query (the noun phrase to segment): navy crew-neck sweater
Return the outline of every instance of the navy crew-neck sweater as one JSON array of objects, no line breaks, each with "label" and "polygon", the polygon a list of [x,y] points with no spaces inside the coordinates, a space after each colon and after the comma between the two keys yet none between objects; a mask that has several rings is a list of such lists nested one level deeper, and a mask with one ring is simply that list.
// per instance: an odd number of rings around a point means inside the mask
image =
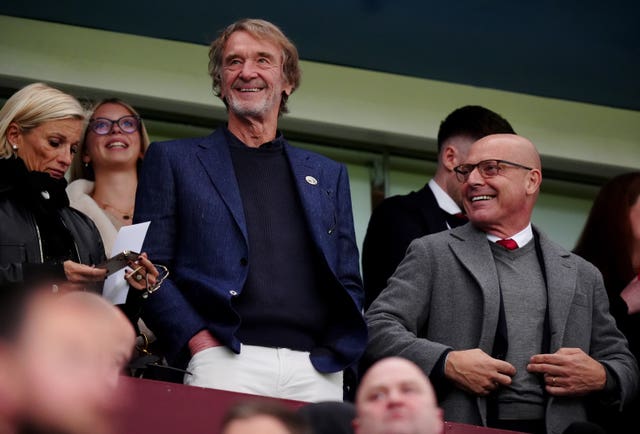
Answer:
[{"label": "navy crew-neck sweater", "polygon": [[242,320],[236,335],[243,344],[286,348],[302,351],[311,351],[322,339],[322,333],[328,321],[328,300],[326,288],[326,273],[315,245],[312,240],[302,208],[297,188],[284,151],[284,139],[281,134],[274,141],[266,143],[257,148],[248,147],[226,130],[230,145],[230,152],[243,204],[249,240],[248,277],[240,295],[234,300],[233,305]]}]

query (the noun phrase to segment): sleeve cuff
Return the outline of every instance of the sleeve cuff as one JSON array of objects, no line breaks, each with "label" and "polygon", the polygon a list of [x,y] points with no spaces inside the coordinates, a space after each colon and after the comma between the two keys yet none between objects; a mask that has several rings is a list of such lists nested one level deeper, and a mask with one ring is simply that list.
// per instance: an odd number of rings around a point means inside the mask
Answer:
[{"label": "sleeve cuff", "polygon": [[63,263],[59,262],[49,262],[45,263],[22,263],[23,279],[25,283],[30,284],[46,280],[53,281],[65,281],[66,279]]},{"label": "sleeve cuff", "polygon": [[606,380],[605,387],[598,394],[601,401],[606,404],[612,404],[619,401],[621,398],[621,392],[619,383],[617,377],[606,364],[602,364],[604,365],[606,376]]},{"label": "sleeve cuff", "polygon": [[441,355],[435,365],[429,376],[433,386],[436,392],[439,397],[443,396],[450,386],[450,384],[445,375],[445,370],[447,358],[449,354],[452,350],[447,348]]}]

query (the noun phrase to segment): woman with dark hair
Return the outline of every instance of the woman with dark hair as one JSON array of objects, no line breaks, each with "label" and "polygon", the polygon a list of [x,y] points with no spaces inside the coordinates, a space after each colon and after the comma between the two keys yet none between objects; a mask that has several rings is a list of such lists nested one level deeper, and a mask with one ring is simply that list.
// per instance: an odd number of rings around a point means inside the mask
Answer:
[{"label": "woman with dark hair", "polygon": [[[614,177],[603,186],[596,198],[574,252],[592,263],[601,271],[610,302],[610,310],[616,321],[618,326],[627,338],[630,348],[636,359],[640,359],[640,283],[639,279],[640,267],[640,172],[631,172]],[[594,418],[610,432],[622,433],[636,430],[638,413],[640,409],[640,401],[636,398],[621,415],[601,415],[599,410],[594,411]]]}]

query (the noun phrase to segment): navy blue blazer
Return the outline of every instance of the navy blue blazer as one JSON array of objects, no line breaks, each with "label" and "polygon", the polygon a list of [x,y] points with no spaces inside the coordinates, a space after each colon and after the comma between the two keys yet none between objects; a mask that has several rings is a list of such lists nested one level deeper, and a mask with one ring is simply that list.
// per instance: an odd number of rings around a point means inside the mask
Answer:
[{"label": "navy blue blazer", "polygon": [[[218,339],[236,353],[240,352],[240,342],[234,335],[241,321],[230,302],[242,292],[248,272],[248,238],[243,206],[224,130],[220,128],[207,137],[153,143],[146,152],[136,195],[134,222],[151,222],[143,247],[153,262],[166,265],[170,271],[170,277],[143,303],[142,318],[164,344],[169,362],[174,363],[188,356],[188,340],[199,331],[207,328]],[[362,314],[363,294],[353,220],[348,175],[345,166],[323,156],[285,144],[284,150],[291,168],[313,241],[331,273],[329,277],[333,311],[342,313],[331,318],[320,346],[311,351],[311,361],[319,372],[337,372],[357,362],[364,350],[367,340],[367,330]],[[316,179],[315,185],[305,180],[308,175]]]}]

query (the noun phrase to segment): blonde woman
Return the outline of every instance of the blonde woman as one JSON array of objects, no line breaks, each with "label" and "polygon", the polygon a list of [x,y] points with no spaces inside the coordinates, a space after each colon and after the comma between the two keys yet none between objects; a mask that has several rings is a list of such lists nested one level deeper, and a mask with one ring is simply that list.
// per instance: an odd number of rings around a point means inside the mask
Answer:
[{"label": "blonde woman", "polygon": [[[106,260],[101,237],[94,224],[86,215],[70,207],[65,189],[67,185],[65,175],[79,146],[86,112],[74,97],[42,83],[36,83],[24,87],[8,99],[0,111],[0,288],[7,289],[52,282],[52,288],[65,290],[88,289],[101,292],[106,270],[93,266]],[[149,279],[153,285],[158,272],[143,254],[139,259],[141,267],[138,274],[150,274]],[[132,287],[143,290],[142,282],[134,278],[134,273],[127,273],[127,280]]]},{"label": "blonde woman", "polygon": [[131,224],[133,215],[139,164],[149,144],[149,139],[143,121],[133,107],[120,99],[104,99],[94,106],[82,140],[71,167],[71,182],[67,188],[71,206],[88,215],[95,223],[103,240],[106,254],[110,255],[118,230],[123,226]]},{"label": "blonde woman", "polygon": [[[71,206],[81,211],[90,217],[96,225],[103,241],[106,255],[110,256],[119,229],[132,223],[139,168],[144,154],[150,143],[144,123],[136,110],[129,104],[119,99],[109,98],[96,103],[91,110],[81,143],[71,167],[71,182],[67,188]],[[155,342],[155,336],[138,317],[141,300],[137,297],[128,297],[126,304],[121,306],[136,325],[137,330],[145,337],[139,344],[147,348],[148,342]]]}]

